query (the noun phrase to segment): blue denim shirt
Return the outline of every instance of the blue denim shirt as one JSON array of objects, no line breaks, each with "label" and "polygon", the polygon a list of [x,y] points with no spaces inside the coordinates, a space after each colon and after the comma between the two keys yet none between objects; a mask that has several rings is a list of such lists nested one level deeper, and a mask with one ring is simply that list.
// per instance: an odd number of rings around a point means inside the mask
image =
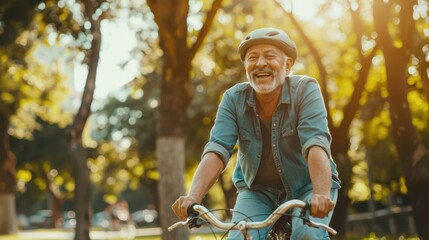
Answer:
[{"label": "blue denim shirt", "polygon": [[[306,158],[310,147],[317,145],[323,148],[329,157],[333,177],[332,188],[340,188],[340,183],[336,166],[331,156],[330,146],[331,138],[327,124],[327,115],[322,95],[317,81],[307,76],[290,76],[282,87],[282,95],[276,110],[272,117],[272,150],[275,164],[289,199],[295,198],[312,189]],[[210,134],[210,139],[204,149],[203,155],[208,152],[214,152],[218,154],[226,166],[233,152],[238,139],[238,157],[233,176],[233,182],[238,189],[244,187],[251,188],[260,164],[263,145],[259,118],[256,111],[255,93],[249,84],[247,82],[237,84],[225,92],[218,109],[215,122]],[[300,93],[295,92],[300,81]]]}]

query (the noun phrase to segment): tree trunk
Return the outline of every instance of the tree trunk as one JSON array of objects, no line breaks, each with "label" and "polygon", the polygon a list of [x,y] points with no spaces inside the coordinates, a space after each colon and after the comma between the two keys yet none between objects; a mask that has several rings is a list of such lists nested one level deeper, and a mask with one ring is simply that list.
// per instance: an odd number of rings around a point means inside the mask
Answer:
[{"label": "tree trunk", "polygon": [[0,217],[1,215],[0,222],[0,235],[5,235],[10,234],[16,232],[18,228],[17,225],[16,217],[15,204],[15,194],[13,193],[2,192],[1,194],[0,192]]},{"label": "tree trunk", "polygon": [[52,220],[53,228],[61,228],[62,226],[60,221],[61,219],[61,208],[64,201],[63,199],[59,198],[52,194],[51,193],[52,208],[51,206],[52,214]]},{"label": "tree trunk", "polygon": [[[411,205],[413,206],[413,215],[415,219],[417,231],[421,239],[429,239],[429,221],[428,217],[429,209],[428,202],[429,204],[429,181],[428,177],[429,173],[429,155],[427,150],[425,149],[425,154],[419,157],[418,163],[413,164],[411,171],[406,174],[407,181],[407,185],[409,193],[408,194],[411,201]],[[418,148],[415,152],[419,152]],[[411,159],[415,160],[418,158]]]},{"label": "tree trunk", "polygon": [[75,240],[90,240],[90,231],[92,211],[91,196],[91,185],[90,181],[89,170],[87,166],[87,156],[86,151],[81,144],[75,144],[70,147],[71,160],[73,165],[75,181],[75,199],[74,197],[75,205],[76,219]]},{"label": "tree trunk", "polygon": [[91,106],[95,89],[95,84],[101,48],[101,22],[103,19],[103,14],[95,19],[94,15],[98,10],[103,1],[82,0],[84,7],[84,13],[87,20],[92,24],[90,29],[92,37],[88,66],[88,73],[80,106],[69,132],[70,141],[69,150],[74,170],[75,186],[75,207],[76,219],[75,240],[89,240],[92,214],[90,173],[87,164],[87,153],[82,143],[82,133],[91,112]]},{"label": "tree trunk", "polygon": [[185,144],[186,110],[190,102],[191,96],[188,79],[189,65],[185,65],[181,70],[177,65],[172,64],[168,59],[164,58],[165,60],[163,82],[161,85],[161,102],[158,111],[157,142],[156,149],[158,164],[158,170],[160,173],[160,177],[158,185],[158,195],[160,202],[160,219],[162,230],[162,239],[166,240],[189,239],[189,232],[187,228],[183,228],[177,229],[173,232],[168,232],[167,228],[175,222],[179,220],[174,214],[171,209],[172,203],[180,196],[186,194],[184,186],[185,160]]},{"label": "tree trunk", "polygon": [[152,0],[148,0],[147,2],[154,16],[155,21],[158,25],[159,43],[160,47],[163,51],[163,65],[161,89],[161,98],[158,110],[157,143],[156,149],[160,178],[158,187],[159,191],[160,207],[160,218],[162,230],[162,239],[167,240],[184,240],[189,238],[188,230],[184,228],[179,229],[172,233],[167,231],[167,227],[178,220],[173,214],[171,210],[171,204],[181,195],[185,195],[184,182],[183,178],[185,171],[185,129],[187,122],[187,117],[186,112],[193,95],[193,91],[190,80],[191,62],[202,43],[210,28],[217,10],[220,8],[222,0],[214,0],[212,4],[212,8],[207,12],[205,21],[194,43],[189,48],[188,43],[188,26],[187,22],[189,7],[189,0],[166,0],[162,1]]},{"label": "tree trunk", "polygon": [[389,31],[389,11],[392,6],[392,2],[374,1],[373,8],[375,27],[381,43],[385,61],[386,71],[389,107],[392,124],[392,134],[403,170],[406,180],[410,202],[413,208],[413,214],[419,236],[423,239],[429,239],[429,219],[427,215],[429,212],[429,174],[429,153],[420,140],[412,123],[412,117],[408,100],[407,71],[407,67],[411,54],[414,49],[415,39],[415,23],[413,19],[413,8],[417,1],[400,0],[401,11],[399,13],[400,22],[399,27],[400,33],[401,47],[397,47],[392,43],[397,40],[392,38]]},{"label": "tree trunk", "polygon": [[429,182],[429,153],[419,139],[415,129],[412,123],[412,118],[407,96],[407,80],[406,73],[407,59],[393,52],[385,52],[387,76],[387,83],[389,95],[390,114],[392,121],[392,133],[393,137],[403,169],[403,172],[407,181],[408,194],[413,210],[417,230],[421,239],[429,239],[429,219],[427,214],[429,213]]},{"label": "tree trunk", "polygon": [[[331,226],[338,232],[338,236],[344,237],[346,233],[346,221],[351,200],[348,196],[348,192],[351,186],[351,178],[353,174],[352,169],[352,164],[348,156],[349,144],[349,130],[351,123],[360,107],[359,102],[364,91],[364,88],[368,78],[369,71],[371,67],[371,61],[377,49],[375,49],[367,56],[359,55],[360,63],[363,65],[358,74],[358,78],[355,84],[355,89],[347,105],[344,109],[344,117],[340,124],[338,127],[334,127],[332,123],[329,125],[332,132],[332,154],[337,165],[338,171],[340,175],[341,183],[341,189],[339,189],[337,202],[331,222]],[[360,42],[356,45],[360,46]],[[347,142],[343,140],[347,138]],[[356,18],[354,22],[357,22]]]},{"label": "tree trunk", "polygon": [[160,223],[162,230],[162,240],[189,239],[189,232],[186,227],[177,229],[173,232],[168,232],[167,228],[175,222],[179,220],[171,210],[172,203],[180,196],[186,194],[184,187],[185,159],[185,140],[186,110],[190,102],[192,91],[190,87],[189,75],[190,69],[190,61],[187,44],[187,24],[186,20],[189,7],[187,0],[179,1],[147,1],[154,15],[159,28],[160,41],[159,44],[164,51],[163,60],[163,67],[160,104],[158,110],[157,143],[156,148],[158,168],[160,175],[158,186],[158,195],[160,202]]},{"label": "tree trunk", "polygon": [[184,182],[185,163],[184,159],[185,155],[184,148],[185,150],[185,142],[184,137],[159,137],[157,140],[157,149],[158,167],[161,177],[159,180],[158,189],[160,204],[160,215],[162,231],[162,239],[167,240],[183,239],[184,240],[189,238],[188,228],[184,227],[180,228],[171,233],[165,230],[175,222],[179,220],[174,214],[169,206],[173,203],[175,199],[185,193]]},{"label": "tree trunk", "polygon": [[49,173],[46,172],[42,170],[41,169],[40,173],[43,177],[44,180],[47,187],[47,193],[49,194],[50,200],[50,205],[52,213],[52,225],[51,227],[55,228],[59,228],[61,227],[60,223],[61,215],[61,207],[65,199],[63,195],[60,191],[60,190],[55,188],[53,183],[49,176]]},{"label": "tree trunk", "polygon": [[17,222],[15,221],[16,217],[15,206],[15,193],[16,177],[15,171],[16,159],[14,153],[11,151],[9,143],[9,136],[7,132],[9,125],[8,117],[1,116],[0,119],[0,235],[14,233],[17,229]]}]

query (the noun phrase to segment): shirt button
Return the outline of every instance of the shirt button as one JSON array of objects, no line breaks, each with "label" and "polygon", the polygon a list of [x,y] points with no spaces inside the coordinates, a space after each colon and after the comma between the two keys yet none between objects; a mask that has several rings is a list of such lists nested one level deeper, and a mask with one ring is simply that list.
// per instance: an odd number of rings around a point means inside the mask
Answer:
[{"label": "shirt button", "polygon": [[273,144],[273,147],[276,147],[276,144]]},{"label": "shirt button", "polygon": [[276,123],[274,123],[273,125],[275,128],[276,124]]}]

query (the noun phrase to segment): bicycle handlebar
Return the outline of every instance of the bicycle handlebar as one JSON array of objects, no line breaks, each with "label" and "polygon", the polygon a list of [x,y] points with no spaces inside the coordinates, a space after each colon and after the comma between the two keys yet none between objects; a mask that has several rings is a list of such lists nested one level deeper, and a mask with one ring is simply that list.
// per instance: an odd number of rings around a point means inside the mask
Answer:
[{"label": "bicycle handlebar", "polygon": [[[282,215],[286,213],[289,209],[298,207],[304,209],[308,207],[308,204],[303,201],[294,199],[283,203],[271,214],[263,221],[247,221],[243,220],[237,223],[230,222],[228,223],[220,221],[217,217],[212,214],[208,209],[201,205],[195,204],[190,206],[195,211],[193,212],[198,212],[200,217],[205,219],[209,222],[214,226],[219,229],[228,231],[229,230],[259,229],[267,227],[274,224]],[[305,224],[315,228],[320,228],[325,230],[334,235],[338,233],[333,229],[326,225],[321,223],[317,223],[305,218],[304,220]],[[180,221],[174,224],[168,228],[168,231],[171,231],[180,226],[189,225],[195,216],[191,216],[185,221]]]}]

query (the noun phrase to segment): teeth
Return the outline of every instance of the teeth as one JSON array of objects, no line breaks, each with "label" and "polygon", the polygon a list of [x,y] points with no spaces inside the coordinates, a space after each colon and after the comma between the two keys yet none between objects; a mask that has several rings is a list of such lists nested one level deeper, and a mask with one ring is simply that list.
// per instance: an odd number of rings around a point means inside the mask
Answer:
[{"label": "teeth", "polygon": [[266,77],[271,75],[267,73],[259,73],[261,74],[256,74],[257,77]]}]

